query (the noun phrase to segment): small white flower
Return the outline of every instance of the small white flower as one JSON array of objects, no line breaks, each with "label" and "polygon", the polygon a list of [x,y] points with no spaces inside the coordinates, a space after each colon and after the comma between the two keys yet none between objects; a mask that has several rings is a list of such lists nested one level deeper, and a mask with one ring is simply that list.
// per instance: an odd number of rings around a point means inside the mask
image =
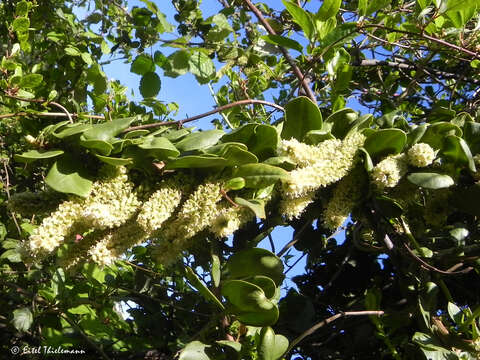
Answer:
[{"label": "small white flower", "polygon": [[412,165],[418,167],[425,167],[431,164],[435,158],[435,152],[431,146],[425,143],[417,143],[410,148],[408,152],[408,162]]},{"label": "small white flower", "polygon": [[399,155],[389,156],[378,163],[374,168],[371,175],[374,184],[380,189],[387,187],[392,187],[396,186],[402,177],[406,174],[407,170],[407,165],[406,158],[405,154],[397,154]]}]

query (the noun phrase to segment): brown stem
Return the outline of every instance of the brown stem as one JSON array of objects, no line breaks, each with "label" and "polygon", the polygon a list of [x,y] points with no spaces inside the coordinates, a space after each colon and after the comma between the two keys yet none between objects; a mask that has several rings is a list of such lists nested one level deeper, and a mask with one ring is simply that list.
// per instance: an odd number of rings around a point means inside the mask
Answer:
[{"label": "brown stem", "polygon": [[[0,115],[0,119],[13,117],[18,116],[31,116],[52,117],[67,117],[67,114],[62,112],[63,113],[57,112],[46,112],[32,113],[22,112],[18,112],[16,113],[12,113],[2,114]],[[99,115],[87,115],[72,113],[70,113],[70,116],[76,118],[80,117],[84,117],[94,119],[103,119],[106,117]]]},{"label": "brown stem", "polygon": [[384,315],[384,311],[378,310],[380,311],[360,311],[342,312],[334,315],[316,324],[309,329],[302,333],[302,334],[292,341],[284,355],[285,355],[290,351],[300,342],[306,337],[312,334],[319,329],[328,324],[342,317],[353,316],[364,316],[369,315],[380,316]]},{"label": "brown stem", "polygon": [[449,271],[450,269],[446,271],[437,268],[429,264],[415,254],[409,247],[405,242],[404,246],[410,255],[417,261],[425,268],[432,271],[442,274],[447,275],[455,275],[464,274],[469,272],[474,269],[472,268],[474,267],[468,267],[464,269],[457,271]]},{"label": "brown stem", "polygon": [[69,119],[70,123],[74,123],[71,115],[66,108],[62,105],[58,103],[53,101],[49,101],[42,99],[27,99],[4,93],[4,96],[17,100],[21,101],[37,103],[45,103],[53,105],[61,109]]},{"label": "brown stem", "polygon": [[201,114],[181,120],[170,122],[160,122],[142,125],[131,127],[123,131],[124,133],[135,130],[153,128],[161,126],[166,126],[179,125],[196,120],[228,109],[233,107],[238,106],[253,104],[260,104],[270,106],[282,111],[285,111],[284,108],[276,104],[267,101],[251,99],[245,99],[247,100],[242,100],[222,106],[202,114]]},{"label": "brown stem", "polygon": [[393,32],[401,33],[404,34],[419,37],[452,49],[462,52],[475,58],[480,59],[480,54],[477,53],[470,50],[454,44],[448,42],[442,39],[437,38],[423,33],[419,33],[391,28],[385,26],[380,24],[364,24],[359,26],[359,28],[377,28]]},{"label": "brown stem", "polygon": [[[316,104],[316,99],[313,92],[309,86],[307,81],[299,68],[295,63],[294,59],[291,57],[286,49],[280,46],[279,47],[285,58],[287,60],[305,92],[310,99]],[[249,8],[256,16],[263,26],[267,31],[271,35],[276,35],[275,31],[265,19],[262,14],[256,6],[249,0],[244,0]]]}]

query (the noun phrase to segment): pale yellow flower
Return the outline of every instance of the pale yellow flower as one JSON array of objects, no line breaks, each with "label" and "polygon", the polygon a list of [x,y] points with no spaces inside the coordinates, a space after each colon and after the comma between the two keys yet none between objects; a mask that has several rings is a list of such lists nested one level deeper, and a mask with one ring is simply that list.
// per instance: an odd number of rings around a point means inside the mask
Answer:
[{"label": "pale yellow flower", "polygon": [[435,158],[435,152],[431,146],[425,143],[417,143],[411,147],[408,151],[408,162],[412,165],[416,167],[425,167],[431,164]]},{"label": "pale yellow flower", "polygon": [[389,156],[384,159],[377,164],[372,171],[371,175],[373,182],[379,189],[383,189],[387,187],[391,188],[397,185],[401,178],[406,174],[407,170],[407,160],[405,154],[399,154],[397,155]]}]

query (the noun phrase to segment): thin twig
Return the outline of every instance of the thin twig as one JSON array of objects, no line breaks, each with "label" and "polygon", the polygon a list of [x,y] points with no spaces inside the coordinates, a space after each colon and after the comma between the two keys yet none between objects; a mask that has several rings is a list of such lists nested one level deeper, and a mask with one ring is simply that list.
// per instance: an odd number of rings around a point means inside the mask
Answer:
[{"label": "thin twig", "polygon": [[469,272],[474,269],[472,268],[474,267],[468,267],[464,269],[457,271],[445,271],[437,268],[429,264],[415,254],[405,242],[403,245],[411,256],[422,265],[422,267],[435,272],[446,275],[455,275],[464,274]]},{"label": "thin twig", "polygon": [[[0,115],[0,119],[13,117],[20,116],[31,116],[52,117],[68,117],[66,113],[60,112],[40,112],[36,113],[32,112],[18,112],[16,113],[12,113],[2,114]],[[70,113],[70,116],[74,118],[83,117],[94,119],[98,119],[102,120],[106,118],[105,117],[100,115],[88,115],[84,114]]]},{"label": "thin twig", "polygon": [[309,329],[304,332],[298,337],[292,341],[284,355],[288,354],[294,347],[306,337],[312,334],[324,326],[331,323],[336,320],[342,317],[353,316],[364,316],[369,315],[380,316],[384,315],[384,311],[379,310],[377,311],[360,311],[342,312],[334,315],[316,324]]},{"label": "thin twig", "polygon": [[[5,180],[4,185],[5,191],[7,195],[7,199],[10,200],[11,195],[9,190],[10,186],[10,181],[8,171],[7,160],[2,160],[5,174]],[[22,231],[19,225],[14,212],[10,211],[13,221],[20,236],[22,235]],[[3,183],[3,178],[2,181]]]},{"label": "thin twig", "polygon": [[[280,46],[278,46],[286,59],[290,65],[294,73],[302,85],[302,87],[309,98],[316,104],[316,99],[314,94],[304,76],[299,68],[295,63],[294,59],[291,57],[286,49]],[[256,6],[249,0],[244,0],[244,1],[250,9],[256,16],[263,26],[267,31],[271,35],[276,35],[275,31],[265,19],[262,14]]]},{"label": "thin twig", "polygon": [[284,272],[284,276],[285,275],[299,263],[307,254],[305,251],[292,265],[288,267],[288,269]]},{"label": "thin twig", "polygon": [[270,241],[271,250],[274,254],[276,252],[275,247],[275,245],[273,239],[271,235],[271,233],[269,233],[268,235],[269,243]]},{"label": "thin twig", "polygon": [[4,92],[4,96],[17,100],[26,102],[39,103],[46,103],[49,105],[53,105],[61,109],[65,114],[68,118],[70,123],[74,123],[71,115],[66,108],[62,105],[58,103],[53,101],[49,101],[42,99],[27,99],[12,95],[8,94]]},{"label": "thin twig", "polygon": [[225,110],[238,106],[254,104],[260,104],[270,106],[285,112],[284,108],[277,104],[262,100],[249,99],[245,99],[219,107],[208,112],[191,117],[181,120],[169,122],[160,122],[148,124],[141,125],[128,128],[122,132],[129,132],[134,130],[154,128],[157,127],[164,126],[181,125],[188,122],[194,121]]},{"label": "thin twig", "polygon": [[286,251],[296,243],[299,241],[299,238],[301,234],[305,231],[307,227],[311,225],[311,222],[306,222],[295,235],[290,242],[285,245],[276,255],[277,257],[281,257]]}]

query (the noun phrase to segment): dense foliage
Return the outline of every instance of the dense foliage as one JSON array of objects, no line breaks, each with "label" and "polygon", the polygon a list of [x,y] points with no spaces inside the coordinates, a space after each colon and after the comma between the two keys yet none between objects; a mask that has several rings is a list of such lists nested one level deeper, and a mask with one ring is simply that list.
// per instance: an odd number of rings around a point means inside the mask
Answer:
[{"label": "dense foliage", "polygon": [[[0,347],[3,354],[27,353],[30,358],[41,358],[33,349],[82,352],[78,357],[92,359],[372,359],[477,359],[480,352],[480,295],[476,289],[480,267],[480,175],[479,69],[480,63],[480,2],[456,0],[288,1],[272,5],[244,0],[218,0],[223,8],[218,14],[204,19],[198,0],[171,0],[176,10],[175,24],[168,23],[160,1],[141,0],[141,6],[128,7],[125,1],[4,0],[0,5],[0,177]],[[213,131],[189,127],[206,114],[178,121],[171,120],[179,106],[158,99],[162,77],[176,77],[191,72],[200,84],[210,84],[217,105]],[[131,64],[131,72],[139,75],[140,102],[130,101],[122,83],[107,78],[103,66],[119,59]],[[292,247],[308,259],[305,272],[292,278],[297,287],[280,292],[287,272],[294,266]],[[292,226],[295,236],[281,251],[271,232],[279,226]],[[270,236],[271,251],[256,246]],[[119,312],[119,303],[130,308]]]}]

